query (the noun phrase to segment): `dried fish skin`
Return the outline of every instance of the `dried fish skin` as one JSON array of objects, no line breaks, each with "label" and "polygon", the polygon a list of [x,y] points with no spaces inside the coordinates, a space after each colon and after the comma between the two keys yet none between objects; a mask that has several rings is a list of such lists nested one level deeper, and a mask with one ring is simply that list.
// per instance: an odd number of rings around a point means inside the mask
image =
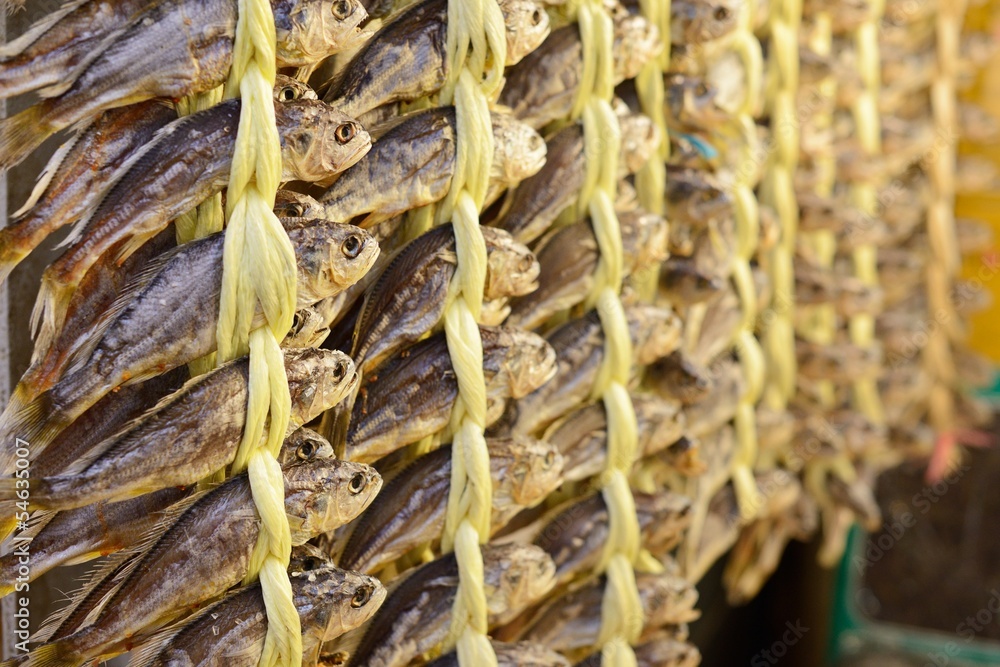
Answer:
[{"label": "dried fish skin", "polygon": [[[491,640],[491,644],[496,655],[498,667],[570,667],[569,661],[562,655],[542,645],[528,642],[516,642],[510,643]],[[457,653],[453,652],[442,656],[429,663],[425,667],[460,667],[459,665]]]},{"label": "dried fish skin", "polygon": [[[372,573],[421,544],[438,541],[444,528],[448,491],[450,487],[452,450],[446,445],[441,448],[414,460],[388,482],[377,500],[353,525],[338,559],[342,567]],[[487,439],[493,485],[491,526],[493,533],[503,527],[517,512],[540,502],[561,483],[562,458],[551,444],[523,436],[511,438]]]}]

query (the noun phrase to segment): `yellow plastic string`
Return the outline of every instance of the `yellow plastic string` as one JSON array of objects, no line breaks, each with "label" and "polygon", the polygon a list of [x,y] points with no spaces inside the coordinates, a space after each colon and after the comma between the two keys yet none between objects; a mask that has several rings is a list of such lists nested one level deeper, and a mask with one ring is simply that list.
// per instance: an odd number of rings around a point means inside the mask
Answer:
[{"label": "yellow plastic string", "polygon": [[[737,233],[737,245],[732,268],[733,280],[743,309],[743,320],[735,339],[736,350],[746,380],[747,388],[739,403],[735,418],[737,441],[732,463],[732,479],[743,519],[751,519],[762,505],[752,471],[757,459],[758,450],[755,407],[763,389],[765,368],[762,349],[753,334],[758,307],[750,263],[757,248],[759,232],[759,209],[753,192],[756,176],[753,169],[741,168],[736,171],[732,192]],[[742,139],[741,165],[754,165],[758,141],[753,115],[759,106],[759,94],[762,75],[762,57],[760,44],[753,33],[754,3],[744,3],[737,30],[734,34],[731,49],[742,61],[746,79],[746,95],[734,120],[734,130]]]},{"label": "yellow plastic string", "polygon": [[[955,81],[957,76],[959,41],[967,3],[963,0],[939,2],[936,26],[937,71],[931,89],[931,101],[937,139],[946,138],[947,146],[928,164],[934,200],[928,210],[928,235],[931,240],[927,275],[928,304],[931,313],[952,313],[954,309],[950,297],[959,266],[954,216],[955,204],[955,187],[954,178],[956,154],[957,118]],[[937,433],[947,433],[955,429],[954,380],[954,365],[950,341],[945,327],[935,327],[931,333],[923,354],[924,365],[934,385],[929,406],[929,420]]]},{"label": "yellow plastic string", "polygon": [[798,209],[793,179],[797,167],[799,150],[799,130],[795,107],[798,86],[799,52],[798,31],[801,18],[801,0],[781,0],[772,4],[769,17],[770,22],[772,55],[770,63],[774,85],[770,102],[772,139],[775,148],[761,192],[766,194],[765,202],[775,209],[780,225],[780,239],[770,254],[771,281],[774,293],[773,315],[768,324],[766,339],[769,376],[764,398],[769,406],[778,410],[784,410],[795,391],[796,360],[794,338],[794,313],[795,305],[793,261],[798,223]]},{"label": "yellow plastic string", "polygon": [[608,509],[609,532],[597,570],[607,575],[602,604],[602,623],[598,643],[602,649],[602,664],[609,667],[634,667],[636,659],[630,645],[637,640],[643,625],[643,611],[632,569],[639,563],[654,567],[650,557],[640,560],[640,530],[628,477],[637,457],[638,443],[636,418],[627,387],[633,363],[632,345],[627,322],[619,296],[624,274],[624,263],[620,225],[613,205],[617,188],[617,166],[621,134],[619,124],[610,104],[614,91],[612,49],[614,37],[612,20],[601,0],[584,0],[576,6],[576,17],[582,45],[583,73],[572,111],[572,118],[581,118],[583,123],[586,166],[584,184],[578,200],[577,214],[588,212],[600,252],[592,290],[585,304],[588,308],[596,306],[605,338],[604,357],[592,389],[591,398],[603,400],[608,422],[607,462],[602,477],[602,494]]},{"label": "yellow plastic string", "polygon": [[[276,32],[269,0],[240,0],[233,64],[225,91],[227,97],[240,96],[242,105],[227,196],[228,227],[224,245],[223,278],[217,338],[219,363],[250,353],[249,392],[245,429],[231,472],[248,471],[252,494],[262,525],[246,580],[260,579],[269,624],[259,665],[266,666],[298,667],[302,662],[301,627],[287,574],[291,548],[291,534],[284,508],[284,481],[276,458],[289,421],[291,401],[279,342],[291,326],[296,300],[296,266],[293,246],[272,210],[281,175],[281,150],[275,120],[273,90],[276,74]],[[251,331],[251,324],[259,302],[269,326]],[[262,442],[265,422],[270,420],[267,441]]]},{"label": "yellow plastic string", "polygon": [[[802,307],[805,311],[800,331],[803,338],[821,345],[829,345],[835,341],[837,325],[836,313],[832,303]],[[811,114],[808,121],[817,135],[828,136],[832,126],[836,99],[837,81],[832,73],[816,85],[816,95],[810,101]],[[813,192],[822,200],[832,196],[837,177],[836,158],[831,142],[827,141],[824,145],[813,147],[813,166],[816,176],[816,183]],[[829,58],[832,54],[833,39],[832,32],[832,17],[828,11],[817,13],[808,29],[807,43],[812,51],[822,58]],[[834,232],[829,230],[819,230],[803,235],[803,242],[808,246],[810,254],[818,266],[831,268],[836,254],[836,238]],[[819,406],[825,409],[833,409],[836,398],[834,384],[828,380],[818,381],[817,391]]]},{"label": "yellow plastic string", "polygon": [[440,94],[440,104],[454,104],[456,116],[456,163],[450,190],[435,212],[438,224],[450,220],[455,230],[457,265],[444,315],[445,336],[458,385],[458,395],[451,417],[453,465],[442,545],[444,551],[454,550],[460,576],[445,648],[455,645],[460,666],[495,667],[498,661],[488,638],[487,610],[481,545],[489,540],[492,496],[489,456],[484,436],[487,408],[481,337],[477,322],[481,312],[487,265],[486,245],[479,226],[479,214],[485,200],[494,148],[489,104],[503,83],[503,64],[506,60],[506,30],[502,12],[494,0],[449,0],[446,48],[449,77]]},{"label": "yellow plastic string", "polygon": [[[881,152],[881,125],[878,110],[881,67],[878,38],[879,22],[884,12],[884,0],[873,0],[868,19],[856,28],[854,35],[859,71],[863,84],[862,90],[852,109],[857,137],[863,153],[867,156],[878,156]],[[857,378],[852,385],[854,406],[876,425],[884,422],[884,413],[875,378]],[[853,254],[855,274],[866,285],[878,286],[877,261],[877,249],[870,244],[856,248]],[[851,199],[863,215],[874,217],[877,213],[878,184],[873,182],[858,182],[851,189]],[[874,341],[874,317],[869,314],[857,314],[849,320],[849,330],[852,343],[862,348],[871,346]]]}]

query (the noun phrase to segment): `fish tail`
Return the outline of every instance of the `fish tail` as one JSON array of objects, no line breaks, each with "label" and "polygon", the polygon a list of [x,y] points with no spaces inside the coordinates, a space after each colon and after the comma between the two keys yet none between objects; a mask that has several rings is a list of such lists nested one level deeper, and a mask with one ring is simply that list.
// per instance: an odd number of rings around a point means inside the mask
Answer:
[{"label": "fish tail", "polygon": [[19,226],[10,226],[0,230],[0,286],[5,282],[13,270],[28,254],[20,245],[16,243],[15,233],[19,228]]},{"label": "fish tail", "polygon": [[63,640],[59,640],[38,647],[29,654],[29,659],[27,663],[30,667],[78,667],[86,662],[88,658],[82,655],[78,651],[74,650],[70,642]]},{"label": "fish tail", "polygon": [[[18,525],[13,506],[9,509],[4,506],[8,503],[0,503],[0,541],[6,540],[13,532]],[[0,561],[0,582],[6,581],[6,576],[5,572],[6,568],[4,561],[6,557]]]},{"label": "fish tail", "polygon": [[49,121],[47,112],[50,105],[43,101],[13,116],[0,121],[0,169],[5,170],[11,168],[22,161],[58,129]]},{"label": "fish tail", "polygon": [[35,342],[35,349],[48,350],[52,345],[59,330],[62,326],[65,314],[68,308],[69,301],[74,291],[72,287],[60,283],[51,277],[44,274],[33,309],[30,323]]},{"label": "fish tail", "polygon": [[[44,394],[32,400],[27,400],[24,392],[19,385],[0,418],[0,474],[6,475],[13,472],[19,459],[24,458],[30,460],[47,445],[58,431],[54,431],[46,419],[47,409],[50,403],[48,394]],[[29,457],[18,456],[19,450],[28,449]]]}]

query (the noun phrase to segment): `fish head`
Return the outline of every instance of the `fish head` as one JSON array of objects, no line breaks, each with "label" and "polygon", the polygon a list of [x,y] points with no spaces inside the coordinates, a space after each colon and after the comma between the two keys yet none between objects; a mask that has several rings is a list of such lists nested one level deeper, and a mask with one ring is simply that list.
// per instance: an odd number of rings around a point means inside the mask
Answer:
[{"label": "fish head", "polygon": [[681,74],[676,74],[668,78],[667,100],[668,112],[675,118],[688,120],[692,125],[701,128],[709,128],[727,121],[731,114],[719,102],[719,89],[701,76],[692,76]]},{"label": "fish head", "polygon": [[300,306],[305,307],[324,299],[334,296],[358,282],[371,269],[380,251],[378,243],[367,231],[351,225],[312,220],[312,224],[303,225],[289,231],[289,236],[295,247],[298,272],[298,297]]},{"label": "fish head", "polygon": [[732,32],[736,29],[740,13],[740,0],[680,0],[671,5],[672,42],[678,43],[695,44],[716,40]]},{"label": "fish head", "polygon": [[506,29],[507,44],[506,65],[510,66],[514,65],[541,45],[549,35],[551,30],[550,20],[543,4],[535,0],[500,0],[499,5],[504,17]]},{"label": "fish head", "polygon": [[509,438],[500,439],[505,468],[498,484],[510,498],[513,504],[523,507],[534,507],[558,487],[562,481],[563,457],[554,444],[524,435],[517,434]]},{"label": "fish head", "polygon": [[506,329],[512,339],[504,363],[509,382],[509,391],[512,398],[522,398],[541,386],[555,375],[557,368],[557,362],[555,350],[544,338],[532,332],[514,329]]},{"label": "fish head", "polygon": [[669,255],[669,225],[664,217],[638,209],[633,211],[619,212],[619,219],[627,265],[637,268],[659,263],[667,259]]},{"label": "fish head", "polygon": [[279,464],[283,465],[296,461],[312,461],[318,459],[334,458],[334,452],[332,446],[323,436],[309,428],[301,427],[285,438],[278,460]]},{"label": "fish head", "polygon": [[359,381],[354,363],[349,356],[340,351],[309,348],[284,349],[286,376],[291,396],[292,410],[291,418],[295,423],[305,424],[339,403],[357,387]]},{"label": "fish head", "polygon": [[317,347],[329,336],[330,330],[323,314],[312,307],[297,310],[294,315],[292,327],[280,345],[286,348],[294,348]]},{"label": "fish head", "polygon": [[622,165],[630,174],[638,172],[651,158],[658,150],[663,137],[661,131],[649,117],[643,114],[637,114],[629,113],[619,118],[621,133],[621,141],[620,154]]},{"label": "fish head", "polygon": [[494,155],[491,170],[491,180],[495,183],[511,186],[539,172],[544,165],[547,153],[547,146],[540,134],[528,125],[505,113],[491,113],[494,138]]},{"label": "fish head", "polygon": [[613,50],[615,75],[617,79],[630,79],[636,77],[644,65],[658,56],[663,51],[663,45],[658,28],[640,15],[624,14],[616,18]]},{"label": "fish head", "polygon": [[679,347],[682,328],[682,321],[672,309],[648,305],[636,305],[627,309],[626,314],[632,339],[636,362],[642,365],[648,365],[654,361],[668,355]]},{"label": "fish head", "polygon": [[386,590],[378,579],[361,573],[344,570],[330,564],[310,571],[291,572],[289,576],[301,622],[302,634],[314,645],[333,639],[361,625],[372,617],[386,597]]},{"label": "fish head", "polygon": [[640,517],[640,523],[643,527],[643,545],[653,553],[664,553],[677,544],[692,520],[692,501],[686,496],[669,492],[636,495],[637,512]]},{"label": "fish head", "polygon": [[667,198],[668,207],[672,209],[676,216],[689,222],[706,221],[725,215],[731,211],[732,199],[719,182],[707,174],[693,169],[684,169],[677,172],[671,172],[668,177]]},{"label": "fish head", "polygon": [[319,459],[308,462],[297,462],[284,467],[286,512],[292,525],[293,535],[308,537],[330,532],[354,519],[369,506],[381,488],[382,478],[375,469],[363,463],[333,459]]},{"label": "fish head", "polygon": [[659,627],[663,625],[693,621],[700,615],[695,608],[698,598],[698,592],[690,582],[675,574],[661,574],[657,575],[642,575],[637,581],[647,618],[648,627]]},{"label": "fish head", "polygon": [[277,190],[273,211],[278,219],[324,219],[326,208],[311,196],[289,190]]},{"label": "fish head", "polygon": [[362,30],[361,25],[369,16],[360,0],[272,0],[277,38],[277,54],[279,65],[283,67],[307,67],[319,62],[332,54],[360,46],[373,33]]},{"label": "fish head", "polygon": [[685,413],[682,404],[676,400],[644,395],[633,397],[633,405],[636,415],[640,437],[640,442],[644,442],[644,453],[648,455],[661,450],[673,444],[682,436],[686,425]]},{"label": "fish head", "polygon": [[520,296],[534,291],[538,286],[537,279],[540,272],[540,265],[534,254],[523,244],[517,241],[505,230],[487,227],[482,227],[489,255],[488,260],[486,284],[484,292],[484,299],[489,300],[510,296]]},{"label": "fish head", "polygon": [[276,77],[274,89],[274,100],[278,102],[288,102],[301,99],[314,100],[319,100],[316,92],[306,83],[285,75],[279,74]]},{"label": "fish head", "polygon": [[551,557],[543,550],[535,545],[507,544],[484,547],[484,580],[491,623],[503,623],[511,620],[527,607],[538,601],[555,586],[556,566]]},{"label": "fish head", "polygon": [[371,137],[358,121],[322,101],[302,99],[276,105],[276,117],[282,149],[283,174],[287,179],[325,184],[329,183],[334,176],[355,164],[368,153],[372,145]]},{"label": "fish head", "polygon": [[313,544],[306,543],[292,547],[288,570],[290,576],[299,573],[305,573],[331,566],[334,564],[329,555],[320,548]]}]

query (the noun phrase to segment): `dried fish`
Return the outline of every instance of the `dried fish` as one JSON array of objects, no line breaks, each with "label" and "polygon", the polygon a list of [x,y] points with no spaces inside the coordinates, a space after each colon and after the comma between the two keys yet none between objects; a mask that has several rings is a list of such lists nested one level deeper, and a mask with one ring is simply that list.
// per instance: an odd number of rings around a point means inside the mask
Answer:
[{"label": "dried fish", "polygon": [[[439,107],[434,109],[412,113],[373,130],[376,141],[371,151],[362,160],[339,177],[320,199],[327,209],[326,217],[333,220],[352,221],[359,216],[364,216],[358,224],[367,227],[389,220],[407,211],[440,201],[450,189],[455,165],[455,113],[453,107]],[[546,146],[540,135],[508,114],[491,113],[495,148],[490,175],[493,198],[501,191],[538,172],[545,162]]]},{"label": "dried fish", "polygon": [[[575,203],[584,184],[586,167],[583,132],[581,125],[573,124],[561,130],[548,139],[546,163],[538,173],[525,179],[515,190],[508,209],[493,225],[509,231],[519,242],[528,243],[542,235],[562,212]],[[623,177],[639,170],[655,152],[661,139],[658,130],[648,117],[637,113],[619,118],[622,137],[619,159],[619,175]]]},{"label": "dried fish", "polygon": [[[31,663],[68,666],[123,652],[159,624],[183,610],[219,595],[244,577],[261,527],[248,480],[244,473],[175,507],[175,512],[161,520],[166,532],[156,532],[148,545],[139,544],[134,551],[139,554],[118,576],[113,591],[90,625],[33,650]],[[285,466],[285,510],[292,528],[292,544],[301,544],[317,534],[331,530],[357,516],[375,498],[382,480],[374,470],[363,464],[328,459]],[[115,573],[115,561],[93,579],[99,587],[103,572]],[[132,554],[124,552],[123,560]]]},{"label": "dried fish", "polygon": [[[361,370],[366,372],[403,347],[415,342],[439,323],[444,311],[446,299],[457,264],[454,229],[449,223],[425,233],[404,248],[366,291],[364,302],[355,329],[351,355]],[[484,227],[482,230],[488,253],[487,279],[483,295],[487,301],[527,293],[536,287],[535,280],[539,272],[539,263],[527,248],[514,240],[504,231]]]},{"label": "dried fish", "polygon": [[[458,583],[458,569],[454,555],[449,554],[416,569],[393,591],[366,629],[355,650],[350,650],[350,667],[400,667],[443,642],[450,626],[452,607]],[[552,588],[555,568],[550,558],[537,547],[525,545],[484,545],[483,557],[489,624],[494,625],[509,621],[521,611],[538,600]]]},{"label": "dried fish", "polygon": [[[570,667],[569,661],[558,653],[542,645],[528,642],[507,643],[490,640],[497,659],[498,667]],[[429,663],[425,667],[460,667],[457,653],[451,652]]]},{"label": "dried fish", "polygon": [[[598,265],[599,251],[593,230],[588,222],[579,223],[559,228],[541,240],[536,248],[542,269],[539,275],[539,289],[512,302],[507,324],[528,329],[535,329],[555,313],[571,308],[584,301],[592,291],[594,275]],[[618,214],[623,245],[624,275],[627,276],[640,269],[666,259],[668,227],[665,218],[637,210]]]},{"label": "dried fish", "polygon": [[664,397],[676,400],[687,406],[710,397],[714,384],[714,379],[710,370],[678,351],[654,363],[650,368],[648,375],[651,385],[657,393]]},{"label": "dried fish", "polygon": [[[448,8],[447,0],[424,0],[407,7],[377,32],[328,85],[324,99],[346,113],[367,122],[366,114],[386,105],[413,101],[433,94],[440,90],[448,79],[450,63],[446,55],[446,43]],[[541,2],[533,0],[499,0],[499,5],[505,19],[507,42],[507,65],[514,65],[543,42],[549,33],[549,19]]]},{"label": "dried fish", "polygon": [[[452,471],[452,450],[448,445],[418,458],[389,480],[375,503],[353,525],[337,561],[342,567],[367,572],[374,572],[418,546],[438,540],[444,528],[446,507]],[[523,436],[487,440],[493,486],[492,531],[500,530],[518,511],[538,504],[561,483],[562,458],[552,445]]]},{"label": "dried fish", "polygon": [[[352,460],[373,461],[445,428],[450,421],[452,406],[457,396],[458,386],[452,366],[445,337],[441,332],[391,357],[364,379],[358,400],[354,406],[347,434],[347,457]],[[514,329],[480,327],[483,347],[483,360],[488,402],[502,409],[502,400],[522,397],[544,384],[555,373],[555,355],[551,346],[538,335]]]},{"label": "dried fish", "polygon": [[[701,663],[701,654],[697,647],[685,641],[672,638],[668,634],[654,638],[639,645],[634,648],[637,667],[698,667]],[[594,653],[574,665],[574,667],[602,667],[602,653]]]},{"label": "dried fish", "polygon": [[[268,624],[264,598],[260,584],[255,583],[237,590],[184,622],[180,629],[171,629],[157,636],[133,658],[132,664],[143,667],[166,667],[182,664],[194,667],[254,667],[260,660]],[[327,565],[305,572],[290,571],[289,578],[303,636],[303,665],[315,665],[323,642],[332,640],[368,621],[377,611],[386,598],[386,588],[373,577]]]},{"label": "dried fish", "polygon": [[[45,271],[32,322],[44,321],[47,332],[61,328],[69,297],[89,268],[116,243],[126,241],[117,254],[119,263],[160,231],[173,219],[224,188],[228,184],[242,102],[236,98],[175,121],[160,131],[155,138],[121,167],[114,177],[116,182],[71,238],[68,250]],[[357,162],[370,148],[370,137],[356,121],[317,100],[295,100],[277,104],[275,108],[279,134],[282,140],[283,178],[310,181],[321,181]]]},{"label": "dried fish", "polygon": [[[17,391],[2,418],[4,437],[20,437],[30,443],[32,449],[39,452],[56,434],[107,393],[126,383],[135,383],[210,353],[215,350],[224,232],[189,243],[155,261],[138,280],[126,289],[85,346],[76,352],[72,366],[54,387],[26,404]],[[299,272],[298,299],[302,307],[338,292],[367,272],[379,250],[364,230],[316,220],[288,231],[296,253]],[[7,453],[0,469],[8,470],[13,455]],[[171,317],[163,321],[162,313],[171,313]]]},{"label": "dried fish", "polygon": [[[582,650],[592,650],[597,643],[601,622],[602,600],[605,582],[603,578],[558,598],[543,607],[521,639],[537,642],[563,653]],[[664,625],[688,622],[697,618],[700,614],[693,608],[699,595],[693,585],[678,575],[669,573],[659,574],[638,573],[636,578],[643,609],[643,619],[624,619],[628,623],[642,623],[643,638]]]},{"label": "dried fish", "polygon": [[692,258],[677,256],[673,256],[666,260],[661,267],[659,280],[660,294],[672,304],[679,306],[689,306],[704,302],[715,296],[725,289],[726,283],[721,277],[700,269]]},{"label": "dried fish", "polygon": [[[30,546],[26,547],[30,554],[29,581],[33,581],[56,566],[80,563],[123,550],[139,542],[144,535],[158,524],[163,512],[171,505],[189,494],[190,489],[172,487],[116,503],[101,502],[56,514],[47,513],[33,517],[31,532],[21,532],[18,539],[31,538]],[[310,429],[301,428],[285,439],[278,461],[283,465],[298,461],[311,461],[318,458],[332,458],[333,450],[329,443]],[[0,596],[12,591],[17,577],[20,554],[16,551],[0,558]]]},{"label": "dried fish", "polygon": [[[555,446],[564,458],[563,477],[566,481],[579,481],[600,474],[606,466],[607,434],[607,417],[603,404],[598,403],[579,408],[551,426],[545,433],[544,440]],[[645,394],[632,394],[631,398],[637,421],[638,441],[638,451],[642,457],[657,454],[678,441],[684,433],[686,425],[685,415],[679,403]]]},{"label": "dried fish", "polygon": [[[597,567],[609,535],[609,517],[604,497],[601,493],[594,493],[572,503],[549,520],[532,542],[549,554],[556,566],[556,586],[568,583],[580,575]],[[666,491],[657,494],[634,493],[635,508],[643,546],[654,554],[664,554],[679,543],[691,520],[691,501],[686,497]]]},{"label": "dried fish", "polygon": [[[549,333],[546,338],[554,350],[558,365],[553,378],[542,386],[518,401],[513,428],[515,432],[530,434],[538,431],[589,398],[599,368],[604,357],[604,335],[600,320],[595,310],[567,323]],[[647,364],[674,351],[680,344],[681,321],[672,310],[648,306],[633,306],[625,310],[636,364]]]},{"label": "dried fish", "polygon": [[[236,454],[245,424],[249,384],[249,359],[244,357],[193,379],[123,430],[102,443],[58,476],[29,479],[30,506],[34,508],[66,510],[105,500],[119,500],[173,486],[186,486],[208,476],[228,465]],[[338,351],[302,349],[285,352],[285,368],[292,397],[292,424],[304,424],[339,402],[358,382],[350,357]],[[0,480],[0,497],[15,498],[15,479]],[[203,419],[204,411],[211,411],[214,419]]]},{"label": "dried fish", "polygon": [[[225,83],[231,66],[237,18],[237,3],[232,0],[199,0],[153,3],[146,12],[101,42],[102,52],[86,56],[77,72],[57,60],[52,74],[60,83],[41,102],[0,123],[0,167],[8,168],[19,162],[51,135],[101,111],[159,97],[175,99],[214,88]],[[348,48],[366,35],[357,28],[367,15],[358,0],[297,0],[276,2],[277,67],[308,66],[341,49]],[[42,46],[31,62],[38,66],[49,57]],[[89,51],[86,44],[71,46]]]},{"label": "dried fish", "polygon": [[[499,103],[510,108],[517,118],[537,129],[545,126],[552,121],[569,117],[583,77],[582,44],[578,27],[574,24],[554,30],[542,44],[506,73],[507,80],[499,98]],[[613,54],[614,60],[614,84],[635,77],[643,65],[658,55],[662,48],[658,30],[641,16],[624,14],[615,15]]]}]

